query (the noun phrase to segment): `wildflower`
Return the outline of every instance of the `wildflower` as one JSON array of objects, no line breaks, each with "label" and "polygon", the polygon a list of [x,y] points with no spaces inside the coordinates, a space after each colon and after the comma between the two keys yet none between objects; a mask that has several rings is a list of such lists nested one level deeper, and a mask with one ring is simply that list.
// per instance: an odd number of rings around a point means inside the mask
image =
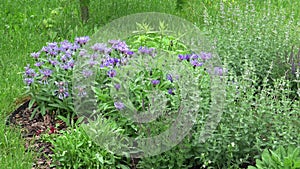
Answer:
[{"label": "wildflower", "polygon": [[57,51],[49,51],[49,55],[52,56],[56,56],[58,54]]},{"label": "wildflower", "polygon": [[55,66],[59,63],[56,59],[52,60],[53,59],[48,59],[49,63],[53,66]]},{"label": "wildflower", "polygon": [[187,54],[185,56],[185,60],[190,61],[191,55]]},{"label": "wildflower", "polygon": [[154,85],[158,85],[160,82],[160,80],[153,80],[150,82]]},{"label": "wildflower", "polygon": [[134,54],[134,52],[130,50],[129,50],[124,53],[129,56],[130,56]]},{"label": "wildflower", "polygon": [[70,49],[72,50],[73,48],[73,44],[66,40],[62,42],[60,42],[61,48],[60,46],[60,51],[66,51]]},{"label": "wildflower", "polygon": [[34,81],[34,79],[32,78],[25,78],[24,80],[26,84],[26,85],[30,86]]},{"label": "wildflower", "polygon": [[114,86],[116,90],[119,90],[121,86],[120,84],[115,84]]},{"label": "wildflower", "polygon": [[33,77],[37,76],[37,74],[34,69],[31,69],[28,64],[25,68],[25,75],[29,77]]},{"label": "wildflower", "polygon": [[69,95],[67,85],[67,83],[61,82],[56,82],[56,84],[58,88],[59,89],[55,90],[55,95],[59,97],[58,98],[62,100],[63,99],[68,97]]},{"label": "wildflower", "polygon": [[122,41],[118,40],[111,40],[108,42],[112,45],[115,45],[120,43]]},{"label": "wildflower", "polygon": [[90,66],[91,67],[92,67],[97,64],[98,64],[98,62],[93,60],[89,60],[89,62],[88,62]]},{"label": "wildflower", "polygon": [[191,59],[198,59],[200,57],[196,54],[192,54],[191,57]]},{"label": "wildflower", "polygon": [[67,62],[69,63],[67,63],[70,68],[73,68],[75,63],[76,62],[72,59]]},{"label": "wildflower", "polygon": [[173,93],[174,89],[168,89],[168,93],[171,95],[174,95],[174,91]]},{"label": "wildflower", "polygon": [[79,37],[75,38],[75,43],[79,44],[81,46],[86,44],[90,39],[88,36],[83,36],[85,37]]},{"label": "wildflower", "polygon": [[93,53],[95,54],[90,55],[90,59],[92,60],[96,60],[99,56],[97,53]]},{"label": "wildflower", "polygon": [[179,54],[178,57],[180,61],[185,60],[185,56],[181,54]]},{"label": "wildflower", "polygon": [[111,78],[116,76],[116,71],[113,69],[112,69],[108,71],[107,74],[110,78],[111,76]]},{"label": "wildflower", "polygon": [[171,74],[167,74],[167,79],[171,82],[173,82],[173,78]]},{"label": "wildflower", "polygon": [[201,52],[200,56],[203,61],[206,61],[212,58],[212,54],[210,53]]},{"label": "wildflower", "polygon": [[82,57],[87,55],[87,50],[83,49],[81,49],[79,53],[80,57],[81,55]]},{"label": "wildflower", "polygon": [[122,53],[125,53],[125,55],[128,50],[129,52],[129,49],[126,43],[122,41],[118,42],[120,43],[114,44],[113,43],[112,48]]},{"label": "wildflower", "polygon": [[92,70],[83,70],[82,73],[85,78],[87,78],[91,76],[92,76],[93,72]]},{"label": "wildflower", "polygon": [[155,56],[155,51],[154,53],[155,49],[153,48],[149,48],[141,46],[141,48],[140,46],[138,50],[139,52],[139,53],[143,54],[147,54],[153,57]]},{"label": "wildflower", "polygon": [[66,62],[68,59],[67,55],[62,55],[60,59],[62,62]]},{"label": "wildflower", "polygon": [[214,73],[219,76],[223,76],[226,70],[220,67],[215,67],[214,69]]},{"label": "wildflower", "polygon": [[101,53],[105,53],[107,46],[106,44],[102,43],[98,43],[94,44],[91,48],[92,49],[95,51],[97,51]]},{"label": "wildflower", "polygon": [[61,68],[65,70],[67,70],[71,69],[70,65],[66,63],[62,64],[61,63]]},{"label": "wildflower", "polygon": [[36,53],[31,53],[31,56],[36,59],[38,59],[40,55],[40,52],[34,52]]},{"label": "wildflower", "polygon": [[119,110],[121,110],[125,108],[124,104],[121,102],[114,102],[114,106]]},{"label": "wildflower", "polygon": [[195,67],[198,67],[203,65],[203,62],[199,62],[198,60],[194,59],[189,62]]},{"label": "wildflower", "polygon": [[36,62],[34,65],[37,67],[41,67],[44,63],[45,62]]},{"label": "wildflower", "polygon": [[40,70],[40,73],[47,77],[51,76],[51,75],[53,71],[49,69],[42,69],[44,70]]},{"label": "wildflower", "polygon": [[49,49],[56,50],[54,51],[58,50],[58,46],[57,42],[50,42],[52,43],[48,43],[48,44]]},{"label": "wildflower", "polygon": [[79,97],[83,97],[87,95],[86,90],[85,92],[85,87],[80,86],[76,86],[78,87],[74,88],[78,90],[78,94],[77,94]]}]

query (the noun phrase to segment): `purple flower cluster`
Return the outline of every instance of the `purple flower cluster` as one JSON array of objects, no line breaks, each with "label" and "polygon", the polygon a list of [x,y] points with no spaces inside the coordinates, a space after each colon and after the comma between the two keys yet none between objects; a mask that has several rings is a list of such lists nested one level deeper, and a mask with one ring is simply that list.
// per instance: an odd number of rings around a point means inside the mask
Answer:
[{"label": "purple flower cluster", "polygon": [[27,65],[25,68],[24,79],[24,83],[25,81],[26,85],[30,86],[34,81],[34,78],[38,75],[35,71],[34,69],[30,68],[30,65]]}]

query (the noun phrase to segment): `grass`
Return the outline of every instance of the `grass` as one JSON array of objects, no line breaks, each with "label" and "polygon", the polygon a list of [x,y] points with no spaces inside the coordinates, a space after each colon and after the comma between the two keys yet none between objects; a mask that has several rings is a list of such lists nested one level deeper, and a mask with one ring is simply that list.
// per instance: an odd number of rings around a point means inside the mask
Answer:
[{"label": "grass", "polygon": [[[84,25],[80,22],[79,4],[69,0],[38,1],[5,0],[1,0],[3,5],[0,15],[0,33],[2,36],[0,39],[0,102],[0,138],[4,140],[0,140],[0,165],[6,168],[29,168],[32,162],[33,154],[24,151],[24,140],[20,139],[20,134],[18,130],[13,130],[4,125],[6,117],[16,108],[16,101],[22,97],[23,87],[24,86],[21,73],[26,64],[31,62],[29,57],[30,53],[36,51],[46,44],[46,42],[68,39],[73,39],[77,36],[90,35],[100,26],[110,21],[119,17],[134,13],[152,11],[163,12],[181,16],[194,23],[202,29],[213,32],[218,39],[224,36],[228,39],[237,35],[229,33],[232,31],[223,29],[217,30],[217,27],[205,27],[203,14],[204,10],[207,10],[208,15],[212,17],[211,21],[215,23],[220,22],[216,19],[222,11],[219,10],[220,6],[220,1],[198,0],[191,0],[186,2],[182,11],[175,11],[176,6],[175,1],[168,0],[164,1],[157,0],[153,1],[149,0],[131,0],[126,3],[120,3],[116,0],[102,2],[96,1],[91,1],[91,17],[88,23]],[[299,37],[300,28],[299,23],[300,14],[297,8],[300,4],[300,1],[294,0],[285,1],[283,0],[274,0],[269,4],[272,11],[282,11],[284,16],[288,18],[293,15],[294,21],[293,25],[297,25],[292,30],[295,37],[291,37],[290,44],[283,45],[282,49],[287,50],[288,46],[293,44],[299,46],[299,41],[295,40],[297,36]],[[239,46],[241,40],[252,35],[248,35],[240,39],[229,41],[239,49],[229,48],[231,52],[226,57],[228,58],[233,55],[237,57],[241,55],[245,56],[248,53],[243,53],[243,49],[247,48],[248,42],[244,41],[242,43],[246,46]],[[257,13],[257,20],[265,15],[265,4],[261,1],[254,1],[253,3]],[[240,1],[227,0],[224,4],[225,7],[232,5],[240,4],[242,11],[246,9],[246,0]],[[272,38],[277,42],[268,44],[271,48],[266,51],[272,51],[277,45],[281,39]],[[294,111],[299,110],[299,104],[295,103],[295,107]],[[281,24],[287,23],[288,19],[281,21]],[[283,31],[289,27],[283,27],[279,30]],[[249,104],[247,101],[242,104]],[[264,41],[269,42],[269,38]],[[251,47],[256,47],[253,43]],[[241,52],[237,54],[233,52]],[[231,29],[236,29],[232,26]]]}]

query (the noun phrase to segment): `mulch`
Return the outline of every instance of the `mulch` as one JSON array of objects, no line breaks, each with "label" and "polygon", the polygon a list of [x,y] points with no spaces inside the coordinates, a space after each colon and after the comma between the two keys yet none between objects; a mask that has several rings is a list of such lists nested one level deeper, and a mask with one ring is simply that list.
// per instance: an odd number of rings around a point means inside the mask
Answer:
[{"label": "mulch", "polygon": [[18,127],[21,129],[22,137],[24,138],[26,151],[33,151],[37,155],[32,167],[32,169],[56,169],[50,166],[53,162],[50,155],[54,153],[52,150],[53,146],[49,143],[47,143],[41,140],[41,135],[46,133],[51,134],[58,134],[58,131],[67,129],[67,125],[61,120],[55,119],[55,112],[48,113],[47,115],[43,116],[38,113],[31,119],[32,112],[36,106],[35,104],[31,109],[28,108],[30,100],[26,100],[24,103],[9,116],[6,122],[8,126],[9,125],[14,127]]}]

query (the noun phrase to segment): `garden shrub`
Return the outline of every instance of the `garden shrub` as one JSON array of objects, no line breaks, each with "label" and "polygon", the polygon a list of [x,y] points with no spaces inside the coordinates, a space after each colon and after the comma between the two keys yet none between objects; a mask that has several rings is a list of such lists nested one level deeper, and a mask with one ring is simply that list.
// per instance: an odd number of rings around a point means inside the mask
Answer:
[{"label": "garden shrub", "polygon": [[256,167],[250,166],[249,165],[248,169],[270,169],[268,168],[277,169],[299,169],[300,167],[300,147],[289,146],[286,148],[282,147],[284,146],[280,146],[274,151],[267,149],[265,149],[262,154],[261,160],[259,159],[256,160]]}]

